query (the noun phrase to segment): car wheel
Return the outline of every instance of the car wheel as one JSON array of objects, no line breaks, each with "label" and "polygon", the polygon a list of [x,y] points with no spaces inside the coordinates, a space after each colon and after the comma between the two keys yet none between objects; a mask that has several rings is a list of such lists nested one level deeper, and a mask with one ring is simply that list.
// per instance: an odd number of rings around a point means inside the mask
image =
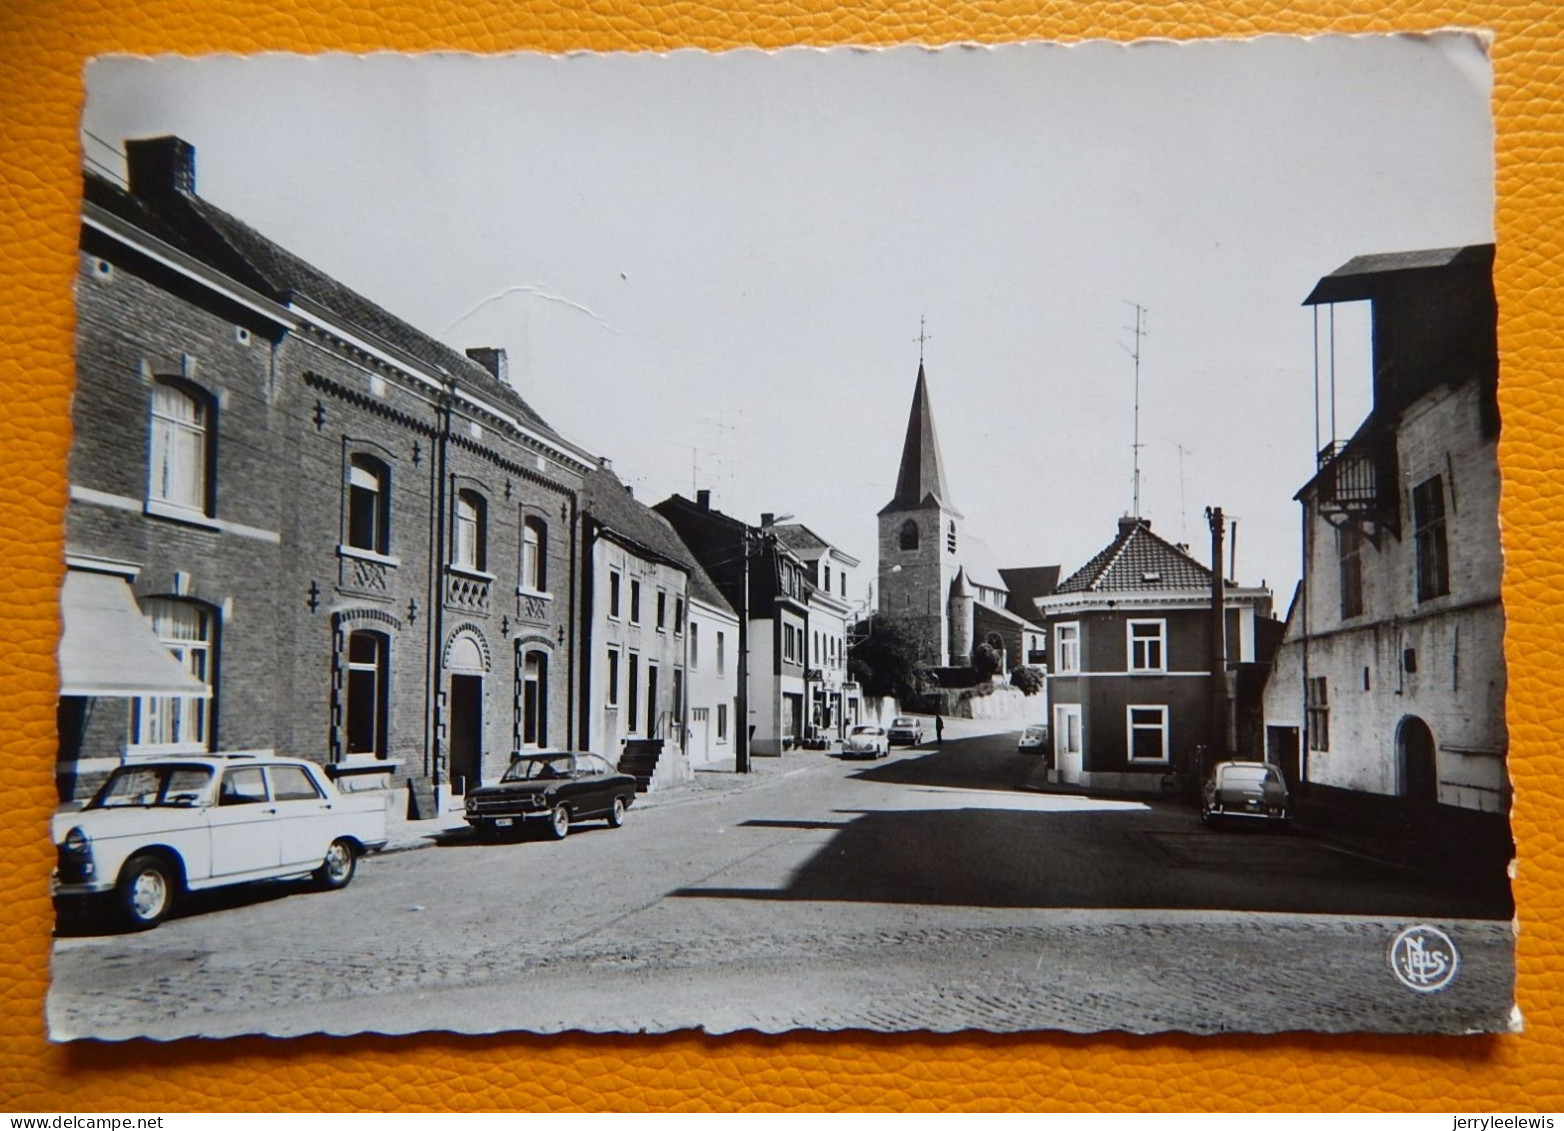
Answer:
[{"label": "car wheel", "polygon": [[156,926],[172,911],[176,890],[176,873],[166,860],[157,855],[141,854],[131,858],[123,868],[116,889],[116,894],[122,914],[133,927],[146,930]]},{"label": "car wheel", "polygon": [[626,806],[623,798],[616,796],[613,800],[607,819],[609,826],[613,828],[619,828],[624,825],[626,813]]},{"label": "car wheel", "polygon": [[571,817],[567,806],[561,803],[556,806],[551,815],[548,828],[553,839],[564,839],[569,832]]},{"label": "car wheel", "polygon": [[318,886],[324,890],[336,890],[346,887],[355,876],[357,856],[352,845],[347,840],[337,839],[329,847],[322,864],[312,875]]},{"label": "car wheel", "polygon": [[1214,825],[1215,819],[1212,811],[1208,808],[1202,806],[1201,815],[1201,819],[1204,824],[1208,826]]}]

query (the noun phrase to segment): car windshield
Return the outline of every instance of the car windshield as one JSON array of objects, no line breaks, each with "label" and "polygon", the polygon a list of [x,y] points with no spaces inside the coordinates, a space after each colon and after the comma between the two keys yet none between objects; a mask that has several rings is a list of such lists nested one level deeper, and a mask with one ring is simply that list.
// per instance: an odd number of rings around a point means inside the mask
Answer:
[{"label": "car windshield", "polygon": [[1046,729],[1041,726],[1028,726],[1025,732],[1028,737],[1041,737],[1046,733]]},{"label": "car windshield", "polygon": [[570,755],[556,755],[554,756],[532,756],[520,758],[514,761],[503,776],[502,781],[509,782],[562,779],[570,777],[576,760]]},{"label": "car windshield", "polygon": [[1223,771],[1222,784],[1231,786],[1260,785],[1267,783],[1278,783],[1280,779],[1274,768],[1267,766],[1235,766],[1227,766]]},{"label": "car windshield", "polygon": [[875,735],[879,733],[879,728],[872,726],[865,726],[855,726],[850,733],[853,735]]},{"label": "car windshield", "polygon": [[898,717],[893,720],[893,726],[898,727],[911,727],[915,725],[914,719],[907,717]]},{"label": "car windshield", "polygon": [[149,766],[124,766],[115,770],[87,807],[93,809],[164,806],[189,806],[197,803],[210,785],[214,773],[209,767],[189,765],[153,765]]}]

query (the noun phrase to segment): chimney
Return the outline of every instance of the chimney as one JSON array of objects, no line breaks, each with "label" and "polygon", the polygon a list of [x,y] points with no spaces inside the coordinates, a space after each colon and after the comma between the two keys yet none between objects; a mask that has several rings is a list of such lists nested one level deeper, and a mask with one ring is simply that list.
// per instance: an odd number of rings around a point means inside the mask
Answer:
[{"label": "chimney", "polygon": [[466,356],[481,366],[503,384],[510,385],[506,349],[494,347],[474,347],[466,349]]},{"label": "chimney", "polygon": [[163,136],[154,138],[126,140],[125,145],[129,189],[133,195],[145,198],[181,193],[194,195],[195,191],[195,148],[177,136]]},{"label": "chimney", "polygon": [[1139,526],[1148,530],[1152,527],[1150,520],[1142,517],[1124,515],[1118,521],[1118,529],[1121,535],[1128,533]]},{"label": "chimney", "polygon": [[632,498],[634,497],[634,491],[632,485],[628,483],[624,483],[623,486],[626,494]]},{"label": "chimney", "polygon": [[697,491],[697,505],[701,510],[706,511],[710,510],[711,498],[711,491],[708,489],[701,489]]},{"label": "chimney", "polygon": [[775,516],[774,512],[762,512],[760,519],[760,527],[771,527],[774,523]]}]

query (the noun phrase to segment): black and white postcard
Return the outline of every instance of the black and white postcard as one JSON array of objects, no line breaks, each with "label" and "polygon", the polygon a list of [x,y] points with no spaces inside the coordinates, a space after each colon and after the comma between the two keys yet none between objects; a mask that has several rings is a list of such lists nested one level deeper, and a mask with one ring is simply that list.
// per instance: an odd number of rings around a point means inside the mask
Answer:
[{"label": "black and white postcard", "polygon": [[1480,34],[727,53],[104,58],[88,68],[63,614],[51,1032],[53,1039],[383,1033],[762,1031],[1503,1032],[1516,1029],[1499,500],[1491,66]]}]

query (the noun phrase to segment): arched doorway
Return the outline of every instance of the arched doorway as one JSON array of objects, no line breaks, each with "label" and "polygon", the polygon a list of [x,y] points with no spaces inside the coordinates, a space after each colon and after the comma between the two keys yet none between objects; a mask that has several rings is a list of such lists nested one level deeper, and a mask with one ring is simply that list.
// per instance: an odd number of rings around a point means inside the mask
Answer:
[{"label": "arched doorway", "polygon": [[490,665],[486,646],[476,632],[463,628],[452,635],[445,651],[445,667],[450,674],[446,718],[446,741],[448,756],[448,780],[453,790],[459,794],[482,783],[484,720],[484,681]]}]

